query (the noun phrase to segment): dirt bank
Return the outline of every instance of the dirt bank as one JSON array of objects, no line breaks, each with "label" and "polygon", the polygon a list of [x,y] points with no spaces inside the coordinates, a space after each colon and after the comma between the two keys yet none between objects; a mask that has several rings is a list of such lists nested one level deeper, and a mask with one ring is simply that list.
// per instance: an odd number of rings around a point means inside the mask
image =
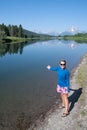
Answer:
[{"label": "dirt bank", "polygon": [[69,107],[70,114],[66,117],[61,117],[64,110],[58,109],[58,106],[56,102],[56,104],[46,115],[45,119],[42,120],[42,118],[37,120],[36,123],[31,126],[32,127],[27,130],[87,130],[87,53],[81,60],[78,66],[74,69],[73,76],[72,76],[70,81],[71,83],[71,91],[69,95],[69,101],[70,109]]}]

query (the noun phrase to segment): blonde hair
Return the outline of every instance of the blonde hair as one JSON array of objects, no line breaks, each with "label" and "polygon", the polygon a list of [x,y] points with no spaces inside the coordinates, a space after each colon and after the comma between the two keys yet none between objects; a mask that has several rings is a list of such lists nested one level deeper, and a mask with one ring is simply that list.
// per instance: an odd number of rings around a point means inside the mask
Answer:
[{"label": "blonde hair", "polygon": [[63,60],[60,60],[59,64],[61,64],[61,62],[64,62],[66,65],[66,60],[62,59]]}]

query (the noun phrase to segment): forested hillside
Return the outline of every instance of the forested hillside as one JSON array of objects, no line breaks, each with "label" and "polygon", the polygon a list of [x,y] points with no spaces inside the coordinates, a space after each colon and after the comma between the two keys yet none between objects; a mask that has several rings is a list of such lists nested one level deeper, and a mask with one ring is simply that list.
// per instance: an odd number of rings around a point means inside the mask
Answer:
[{"label": "forested hillside", "polygon": [[51,37],[49,35],[34,33],[36,32],[29,31],[23,28],[21,24],[19,26],[15,25],[10,25],[10,23],[7,27],[4,23],[2,24],[0,24],[0,40],[2,40],[6,38],[7,36],[14,37],[26,38],[30,38],[39,37],[39,38],[44,37]]}]

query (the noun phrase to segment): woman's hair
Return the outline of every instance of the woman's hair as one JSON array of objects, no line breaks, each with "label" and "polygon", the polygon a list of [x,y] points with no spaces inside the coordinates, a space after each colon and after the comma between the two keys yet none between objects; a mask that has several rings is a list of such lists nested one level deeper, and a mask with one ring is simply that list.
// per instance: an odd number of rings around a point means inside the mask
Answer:
[{"label": "woman's hair", "polygon": [[62,59],[61,61],[60,59],[59,65],[62,61],[63,62],[66,64],[66,60]]}]

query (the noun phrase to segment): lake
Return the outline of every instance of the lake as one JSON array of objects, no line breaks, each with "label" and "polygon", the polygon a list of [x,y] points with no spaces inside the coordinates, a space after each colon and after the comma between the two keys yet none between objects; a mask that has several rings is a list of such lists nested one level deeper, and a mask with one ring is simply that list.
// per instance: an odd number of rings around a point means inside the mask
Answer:
[{"label": "lake", "polygon": [[70,73],[72,69],[77,65],[84,54],[87,53],[87,44],[85,43],[79,44],[81,43],[77,43],[74,41],[54,40],[51,40],[47,41],[41,41],[28,43],[14,44],[4,44],[0,45],[0,130],[21,130],[25,130],[25,128],[29,127],[32,121],[39,117],[42,114],[49,110],[52,105],[54,104],[56,99],[57,99],[60,104],[60,100],[56,92],[57,77],[57,73],[56,72],[48,71],[46,68],[47,65],[55,66],[56,67],[61,59],[66,59],[67,61],[67,68],[69,69]]}]

